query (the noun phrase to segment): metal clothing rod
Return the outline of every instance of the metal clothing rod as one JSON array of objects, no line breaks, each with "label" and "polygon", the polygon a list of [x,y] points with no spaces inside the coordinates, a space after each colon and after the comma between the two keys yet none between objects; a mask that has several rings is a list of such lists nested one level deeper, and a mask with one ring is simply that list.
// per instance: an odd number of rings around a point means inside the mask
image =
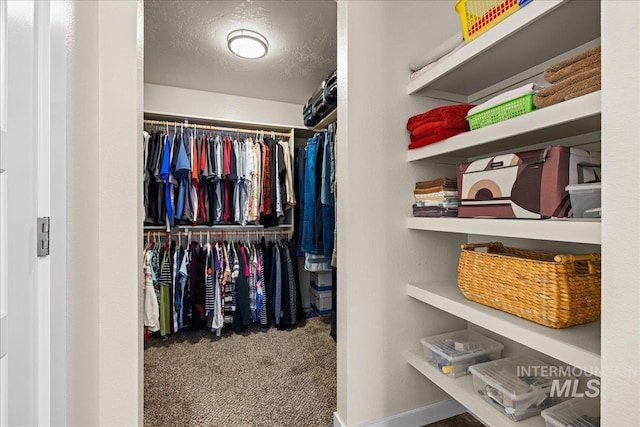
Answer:
[{"label": "metal clothing rod", "polygon": [[288,230],[272,231],[205,231],[184,231],[176,232],[158,231],[154,230],[145,232],[145,234],[150,234],[182,236],[193,235],[213,235],[211,236],[220,235],[234,235],[251,236],[260,235],[258,236],[267,235],[279,235],[277,234],[285,235],[292,234],[292,231]]},{"label": "metal clothing rod", "polygon": [[243,133],[247,134],[250,133],[262,133],[265,135],[270,135],[272,134],[276,136],[291,137],[291,133],[287,133],[271,131],[258,130],[235,128],[224,127],[181,122],[167,121],[145,119],[144,123],[149,125],[172,126],[182,126],[199,129]]},{"label": "metal clothing rod", "polygon": [[154,230],[152,231],[147,231],[144,233],[148,238],[164,236],[189,237],[205,237],[209,238],[236,239],[249,237],[252,238],[258,238],[267,236],[271,237],[278,236],[283,236],[290,237],[294,234],[292,230],[271,230],[235,231],[231,230],[225,231],[207,231],[203,230],[191,231],[184,231],[170,232],[158,230]]}]

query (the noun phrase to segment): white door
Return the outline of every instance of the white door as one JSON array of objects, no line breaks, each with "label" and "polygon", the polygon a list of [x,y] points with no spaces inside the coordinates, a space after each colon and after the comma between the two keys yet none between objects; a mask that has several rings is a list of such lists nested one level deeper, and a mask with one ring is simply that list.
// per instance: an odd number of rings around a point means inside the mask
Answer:
[{"label": "white door", "polygon": [[6,57],[7,27],[7,6],[5,0],[0,0],[0,426],[8,425],[7,407],[8,403],[7,370],[8,323],[7,318],[7,248],[6,217],[7,193],[5,168],[6,170],[6,120],[7,102],[6,69],[7,61]]},{"label": "white door", "polygon": [[[0,157],[0,308],[1,323],[0,384],[0,425],[50,425],[63,423],[57,414],[64,414],[64,407],[52,408],[52,391],[64,394],[64,369],[61,382],[52,370],[52,358],[60,367],[60,348],[64,348],[64,340],[53,342],[65,328],[52,313],[52,295],[60,296],[51,275],[52,258],[37,250],[44,244],[40,241],[38,217],[51,217],[51,188],[61,181],[51,174],[51,154],[52,140],[64,144],[64,112],[66,107],[57,97],[64,89],[64,67],[55,69],[51,64],[65,64],[64,49],[60,49],[60,37],[64,47],[64,7],[63,3],[26,0],[0,0]],[[52,35],[57,31],[58,45],[54,44]],[[60,400],[53,399],[59,407]]]}]

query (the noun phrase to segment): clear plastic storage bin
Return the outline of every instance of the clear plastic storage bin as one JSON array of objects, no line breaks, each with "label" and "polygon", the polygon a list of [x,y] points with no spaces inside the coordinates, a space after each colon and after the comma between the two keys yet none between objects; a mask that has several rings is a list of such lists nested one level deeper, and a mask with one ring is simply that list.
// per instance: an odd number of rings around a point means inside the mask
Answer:
[{"label": "clear plastic storage bin", "polygon": [[601,182],[589,183],[568,185],[566,188],[570,195],[572,210],[574,218],[601,218]]},{"label": "clear plastic storage bin", "polygon": [[421,340],[425,358],[433,365],[437,367],[444,373],[453,377],[457,377],[468,374],[468,368],[472,365],[500,358],[503,345],[472,330],[461,330],[459,331],[423,338]]},{"label": "clear plastic storage bin", "polygon": [[562,388],[566,381],[574,381],[574,378],[562,377],[554,374],[557,367],[553,367],[535,358],[528,356],[518,356],[471,366],[469,369],[473,376],[475,390],[497,409],[507,416],[517,421],[537,415],[543,410],[562,402],[567,398],[551,396],[552,384],[557,381],[556,387]]},{"label": "clear plastic storage bin", "polygon": [[596,398],[580,397],[571,399],[567,401],[542,411],[541,414],[546,423],[546,427],[600,427],[600,399]]}]

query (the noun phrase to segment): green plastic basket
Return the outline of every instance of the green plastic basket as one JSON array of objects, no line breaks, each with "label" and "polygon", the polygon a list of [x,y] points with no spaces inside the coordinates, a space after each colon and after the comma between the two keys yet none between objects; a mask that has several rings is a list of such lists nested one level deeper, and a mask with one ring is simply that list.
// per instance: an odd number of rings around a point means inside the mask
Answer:
[{"label": "green plastic basket", "polygon": [[533,103],[535,92],[532,92],[502,103],[501,103],[490,108],[473,114],[466,117],[471,130],[485,127],[532,111],[536,108]]}]

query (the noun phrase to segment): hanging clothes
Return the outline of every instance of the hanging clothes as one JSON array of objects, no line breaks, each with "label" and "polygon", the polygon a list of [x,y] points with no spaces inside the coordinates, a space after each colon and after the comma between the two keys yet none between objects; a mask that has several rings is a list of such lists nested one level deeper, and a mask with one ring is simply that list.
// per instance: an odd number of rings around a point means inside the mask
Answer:
[{"label": "hanging clothes", "polygon": [[273,137],[255,138],[239,135],[233,136],[201,132],[195,127],[184,125],[154,130],[150,128],[143,133],[145,225],[165,225],[168,232],[174,225],[182,225],[261,224],[267,227],[280,225],[286,219],[286,212],[295,206],[296,202],[294,181],[293,152],[290,148],[290,142],[284,139],[276,141]]},{"label": "hanging clothes", "polygon": [[144,325],[148,328],[150,332],[155,332],[160,330],[159,308],[159,295],[156,291],[157,277],[154,269],[152,265],[153,252],[150,247],[145,252],[143,259],[143,265],[145,285],[144,290]]},{"label": "hanging clothes", "polygon": [[335,142],[337,125],[333,122],[325,132],[319,133],[308,139],[306,147],[298,149],[295,158],[296,187],[301,195],[296,216],[299,220],[296,232],[297,256],[305,255],[305,268],[316,272],[320,265],[323,271],[329,271],[335,251],[335,237],[336,233],[335,214],[336,210],[335,201],[336,186],[335,181]]},{"label": "hanging clothes", "polygon": [[164,245],[148,244],[143,257],[145,277],[145,295],[144,322],[149,331],[164,336],[183,331],[207,328],[219,336],[225,328],[241,333],[251,325],[274,326],[284,328],[296,325],[302,318],[302,306],[294,244],[290,241],[269,242],[261,241],[228,242],[216,241],[199,242],[195,240],[186,245],[174,240],[165,241]]}]

